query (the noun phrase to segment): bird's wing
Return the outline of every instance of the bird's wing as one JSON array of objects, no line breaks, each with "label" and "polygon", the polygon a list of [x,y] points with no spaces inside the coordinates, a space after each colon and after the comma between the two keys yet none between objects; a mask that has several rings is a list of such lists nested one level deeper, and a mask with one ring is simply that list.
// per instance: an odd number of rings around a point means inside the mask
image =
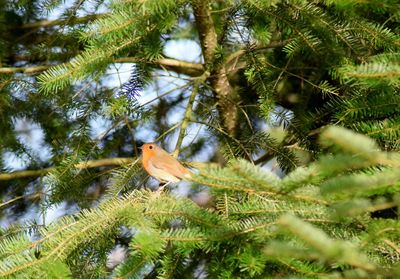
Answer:
[{"label": "bird's wing", "polygon": [[173,157],[167,153],[166,153],[162,155],[162,160],[151,160],[152,165],[156,168],[161,169],[180,179],[184,179],[185,178],[190,177],[191,174],[189,170],[183,166],[180,162]]}]

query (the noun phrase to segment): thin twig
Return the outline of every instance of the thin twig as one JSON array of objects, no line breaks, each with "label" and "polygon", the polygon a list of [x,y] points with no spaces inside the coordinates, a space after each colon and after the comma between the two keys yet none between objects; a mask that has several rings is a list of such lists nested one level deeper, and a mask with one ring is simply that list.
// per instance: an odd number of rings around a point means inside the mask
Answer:
[{"label": "thin twig", "polygon": [[257,51],[266,50],[270,49],[283,47],[288,44],[291,40],[286,40],[282,41],[275,41],[270,43],[266,45],[259,45],[255,46],[248,48],[250,47],[243,48],[235,52],[234,52],[227,57],[227,64],[228,64],[234,60],[240,58],[240,57],[249,53],[249,50],[253,51]]},{"label": "thin twig", "polygon": [[159,99],[160,99],[165,96],[172,93],[176,92],[178,90],[183,89],[189,86],[190,84],[191,83],[187,83],[183,85],[178,87],[174,87],[174,88],[161,94],[154,98],[140,105],[141,109],[142,108]]},{"label": "thin twig", "polygon": [[400,249],[396,244],[391,241],[387,239],[383,240],[384,244],[385,243],[393,249],[399,254],[400,254]]},{"label": "thin twig", "polygon": [[38,193],[33,193],[33,194],[17,196],[17,197],[10,199],[2,203],[0,203],[0,208],[21,199],[34,199],[40,197],[42,194],[42,192],[36,192]]},{"label": "thin twig", "polygon": [[166,131],[161,134],[154,142],[158,142],[165,137],[165,136],[173,131],[179,127],[179,123],[177,123],[171,127]]},{"label": "thin twig", "polygon": [[192,122],[204,125],[211,128],[228,137],[232,140],[236,142],[240,147],[245,154],[247,158],[250,162],[254,163],[251,155],[247,150],[243,144],[237,139],[229,134],[228,132],[224,131],[224,129],[218,127],[204,121],[197,121],[192,119],[191,122]]},{"label": "thin twig", "polygon": [[173,155],[174,157],[178,157],[180,150],[185,134],[187,128],[192,114],[194,101],[199,91],[200,82],[202,82],[200,80],[196,80],[193,85],[192,92],[189,98],[184,117],[181,123],[181,125],[177,141]]}]

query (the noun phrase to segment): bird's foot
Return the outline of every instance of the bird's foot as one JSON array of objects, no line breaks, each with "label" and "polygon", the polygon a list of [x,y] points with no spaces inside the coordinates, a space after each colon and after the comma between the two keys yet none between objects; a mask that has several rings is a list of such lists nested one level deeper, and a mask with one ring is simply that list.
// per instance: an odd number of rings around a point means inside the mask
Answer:
[{"label": "bird's foot", "polygon": [[168,182],[160,186],[159,187],[155,192],[157,193],[161,193],[164,189],[164,188],[170,184],[172,182]]}]

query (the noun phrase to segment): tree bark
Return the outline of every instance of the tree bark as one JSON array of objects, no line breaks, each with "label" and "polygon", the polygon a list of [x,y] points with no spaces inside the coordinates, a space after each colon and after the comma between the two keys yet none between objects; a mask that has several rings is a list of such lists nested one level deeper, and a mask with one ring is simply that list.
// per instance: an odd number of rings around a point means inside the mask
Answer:
[{"label": "tree bark", "polygon": [[238,113],[237,102],[239,101],[239,97],[231,85],[228,79],[225,63],[215,63],[214,58],[218,45],[218,40],[216,31],[209,7],[209,1],[197,0],[193,0],[192,5],[195,19],[199,34],[200,41],[206,67],[210,74],[209,80],[215,96],[218,102],[217,105],[224,129],[232,136],[235,136],[237,128]]}]

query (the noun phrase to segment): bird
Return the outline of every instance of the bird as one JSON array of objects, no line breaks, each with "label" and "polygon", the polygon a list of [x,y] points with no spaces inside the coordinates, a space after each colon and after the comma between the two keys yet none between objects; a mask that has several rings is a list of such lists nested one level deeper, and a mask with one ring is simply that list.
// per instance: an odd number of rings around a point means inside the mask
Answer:
[{"label": "bird", "polygon": [[161,182],[165,184],[156,191],[160,191],[169,184],[181,181],[181,180],[190,179],[193,174],[186,168],[175,158],[162,148],[154,143],[146,143],[141,146],[142,152],[142,163],[144,168],[149,175],[155,178]]}]

